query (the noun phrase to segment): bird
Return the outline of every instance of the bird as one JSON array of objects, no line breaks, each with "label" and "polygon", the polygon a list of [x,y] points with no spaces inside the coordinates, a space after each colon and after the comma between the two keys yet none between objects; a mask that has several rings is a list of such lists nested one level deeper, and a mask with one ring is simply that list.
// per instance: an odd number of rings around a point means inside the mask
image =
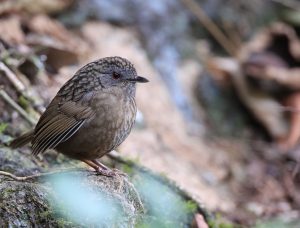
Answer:
[{"label": "bird", "polygon": [[89,63],[78,70],[60,89],[39,119],[34,129],[33,129],[13,140],[9,145],[13,148],[19,148],[31,142],[32,148],[32,154],[36,156],[44,152],[49,149],[53,149],[71,158],[82,161],[91,167],[98,173],[107,176],[114,176],[114,172],[97,160],[103,156],[116,148],[127,138],[134,124],[137,108],[135,99],[136,89],[136,83],[144,83],[149,82],[148,79],[138,75],[134,66],[130,61],[125,58],[116,56],[99,59]]}]

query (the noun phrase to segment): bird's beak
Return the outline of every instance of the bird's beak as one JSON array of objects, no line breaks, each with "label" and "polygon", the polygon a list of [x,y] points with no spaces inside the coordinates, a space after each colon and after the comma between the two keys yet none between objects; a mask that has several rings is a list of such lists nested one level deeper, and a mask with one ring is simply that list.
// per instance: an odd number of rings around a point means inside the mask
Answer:
[{"label": "bird's beak", "polygon": [[149,80],[143,77],[139,76],[135,78],[125,79],[128,81],[132,82],[145,83],[149,82]]}]

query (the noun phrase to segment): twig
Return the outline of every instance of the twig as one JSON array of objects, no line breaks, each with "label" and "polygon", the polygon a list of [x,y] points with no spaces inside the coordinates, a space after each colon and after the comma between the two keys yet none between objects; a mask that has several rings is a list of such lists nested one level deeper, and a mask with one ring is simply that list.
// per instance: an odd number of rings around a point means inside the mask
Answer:
[{"label": "twig", "polygon": [[53,175],[65,173],[77,171],[87,171],[86,169],[70,168],[66,169],[62,169],[50,172],[44,173],[40,173],[28,176],[17,176],[11,173],[4,171],[0,171],[0,175],[8,177],[16,181],[35,181],[44,177],[50,176]]},{"label": "twig", "polygon": [[229,55],[234,56],[236,55],[236,51],[237,49],[235,45],[228,39],[218,27],[206,14],[200,6],[193,0],[182,0],[182,1],[186,6],[197,18],[200,22],[211,34],[224,49],[225,50],[226,50]]},{"label": "twig", "polygon": [[225,34],[232,43],[235,44],[236,47],[240,47],[242,43],[242,41],[241,37],[238,32],[237,29],[235,29],[231,23],[229,23],[223,19],[221,19],[222,21],[222,25],[225,31],[224,32]]},{"label": "twig", "polygon": [[1,87],[0,89],[0,97],[1,97],[12,107],[32,125],[34,126],[35,125],[37,121],[28,115],[26,111],[13,100]]},{"label": "twig", "polygon": [[[0,61],[0,71],[3,71],[5,75],[8,79],[13,85],[16,89],[22,96],[26,98],[30,98],[29,93],[28,95],[28,90],[26,87],[16,74],[7,67],[6,64]],[[41,114],[40,110],[35,110],[34,107],[31,107],[32,111],[35,113]],[[23,81],[26,79],[24,75],[22,75],[22,74],[18,76],[20,76],[24,77]],[[35,106],[36,101],[34,100],[32,100]]]},{"label": "twig", "polygon": [[11,70],[2,62],[0,62],[0,70],[3,71],[9,80],[14,86],[17,90],[18,92],[22,93],[24,92],[26,88],[25,86]]},{"label": "twig", "polygon": [[19,181],[24,180],[24,177],[20,177],[16,176],[13,174],[8,172],[2,171],[0,171],[0,175],[10,177],[12,179]]}]

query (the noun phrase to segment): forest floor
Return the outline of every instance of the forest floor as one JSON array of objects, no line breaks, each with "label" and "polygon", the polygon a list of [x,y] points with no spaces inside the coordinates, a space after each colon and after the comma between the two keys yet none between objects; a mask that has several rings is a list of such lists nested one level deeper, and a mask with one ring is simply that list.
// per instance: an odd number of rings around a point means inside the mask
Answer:
[{"label": "forest floor", "polygon": [[[300,216],[299,211],[300,201],[299,148],[297,144],[300,134],[293,126],[298,126],[298,90],[300,86],[292,86],[296,81],[282,84],[269,86],[268,79],[278,82],[280,76],[293,73],[300,64],[299,55],[287,47],[298,48],[300,43],[296,34],[291,27],[269,28],[260,35],[257,42],[261,44],[267,39],[274,39],[273,46],[249,44],[245,45],[238,58],[219,59],[211,53],[209,60],[202,62],[195,58],[186,58],[180,62],[178,69],[178,78],[189,103],[193,108],[195,119],[191,122],[186,119],[176,105],[165,83],[149,58],[137,32],[130,26],[118,26],[112,23],[96,20],[89,20],[74,29],[68,28],[56,19],[43,14],[22,14],[11,11],[0,18],[0,122],[0,142],[4,144],[10,141],[13,137],[30,128],[61,86],[83,65],[93,60],[108,56],[120,56],[128,58],[135,66],[139,74],[148,78],[151,83],[137,88],[137,103],[140,113],[135,127],[129,137],[118,150],[123,156],[173,180],[182,188],[216,214],[220,224],[226,224],[230,227],[243,226],[271,227],[275,224],[285,226],[297,227]],[[252,75],[259,91],[250,92],[249,85],[245,86],[244,81],[235,80],[237,72],[241,75]],[[280,59],[269,54],[270,50],[280,50],[282,42],[288,42],[283,53],[276,51],[272,53],[281,53]],[[266,74],[269,78],[262,78],[259,62],[271,68]],[[274,73],[274,66],[287,70],[279,75]],[[281,107],[290,108],[297,112],[286,113],[281,110],[276,113]],[[198,42],[198,48],[205,50],[205,44]],[[277,46],[276,40],[281,38],[285,39]]]}]

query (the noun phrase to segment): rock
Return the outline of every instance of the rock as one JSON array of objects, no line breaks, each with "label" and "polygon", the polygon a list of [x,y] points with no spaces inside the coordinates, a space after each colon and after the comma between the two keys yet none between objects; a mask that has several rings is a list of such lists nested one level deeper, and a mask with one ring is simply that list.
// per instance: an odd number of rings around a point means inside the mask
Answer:
[{"label": "rock", "polygon": [[[192,223],[195,213],[201,213],[207,220],[210,215],[203,206],[178,187],[175,183],[144,168],[132,161],[126,161],[120,158],[114,158],[111,165],[127,173],[118,175],[114,177],[107,177],[95,174],[94,172],[79,168],[63,169],[72,163],[74,168],[77,162],[55,152],[50,151],[40,157],[35,158],[30,155],[30,150],[26,148],[19,150],[12,150],[6,147],[0,147],[0,227],[28,227],[32,226],[45,227],[45,223],[49,227],[88,227],[92,226],[99,227],[110,227],[161,226],[168,226],[177,227],[184,224],[188,227]],[[58,171],[48,171],[51,167]],[[59,168],[53,168],[56,164]],[[19,176],[27,176],[25,179]]]},{"label": "rock", "polygon": [[139,218],[143,215],[144,210],[139,196],[134,187],[128,180],[126,176],[120,175],[113,177],[109,177],[98,175],[91,171],[83,170],[59,171],[54,173],[38,174],[32,178],[25,180],[18,179],[5,175],[5,172],[20,175],[26,175],[34,173],[37,170],[44,170],[45,168],[40,167],[26,154],[3,147],[0,150],[0,169],[5,171],[0,171],[0,227],[29,227],[33,225],[37,227],[53,227],[63,226],[66,227],[83,227],[88,226],[103,227],[134,227]]},{"label": "rock", "polygon": [[[77,163],[65,157],[49,151],[41,157],[35,158],[30,155],[30,150],[25,148],[20,151],[0,146],[0,227],[54,227],[141,227],[145,226],[158,227],[190,227],[196,213],[202,214],[206,220],[210,218],[210,213],[198,202],[191,197],[176,184],[165,177],[156,174],[130,160],[125,160],[113,153],[111,165],[127,173],[111,177],[102,176],[86,169],[75,168],[61,169],[71,163]],[[59,164],[60,169],[50,172],[48,168]]]},{"label": "rock", "polygon": [[23,175],[23,176],[32,174],[36,171],[41,171],[41,168],[37,166],[38,165],[34,163],[34,161],[30,159],[30,155],[26,156],[26,154],[27,153],[19,155],[21,154],[17,151],[14,151],[8,148],[4,147],[0,147],[0,170],[1,170],[12,173],[16,175]]},{"label": "rock", "polygon": [[0,209],[0,217],[1,215],[0,224],[1,227],[28,227],[33,224],[40,225],[45,224],[46,221],[50,226],[56,225],[54,215],[51,220],[45,220],[45,216],[50,215],[49,210],[50,203],[46,200],[49,198],[49,192],[43,187],[37,184],[17,182],[16,181],[6,180],[2,177],[0,179],[0,202],[1,200]]},{"label": "rock", "polygon": [[38,227],[44,227],[46,223],[48,227],[55,227],[63,225],[67,227],[81,226],[94,226],[99,227],[103,226],[114,227],[133,227],[137,220],[142,214],[143,210],[143,206],[136,191],[133,186],[125,177],[119,176],[113,178],[97,175],[95,173],[86,171],[76,171],[68,173],[62,173],[45,176],[42,181],[35,181],[31,182],[13,180],[7,177],[0,176],[0,226],[5,227],[22,226],[29,227],[33,224]]}]

